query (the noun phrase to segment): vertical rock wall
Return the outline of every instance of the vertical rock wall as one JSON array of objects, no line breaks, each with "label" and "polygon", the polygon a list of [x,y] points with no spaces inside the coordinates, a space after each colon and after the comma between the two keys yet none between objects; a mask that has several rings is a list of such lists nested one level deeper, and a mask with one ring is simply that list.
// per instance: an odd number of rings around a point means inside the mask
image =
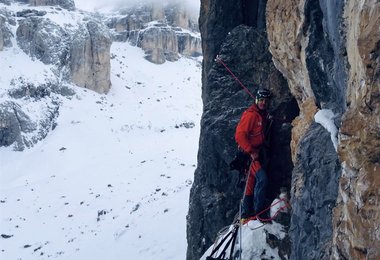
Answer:
[{"label": "vertical rock wall", "polygon": [[[242,113],[253,101],[222,65],[214,61],[217,54],[253,93],[259,85],[273,90],[274,97],[271,106],[271,112],[279,118],[288,117],[289,122],[278,121],[274,123],[273,129],[275,133],[271,143],[274,152],[270,155],[272,163],[268,170],[271,181],[271,194],[267,194],[271,198],[279,193],[281,185],[290,187],[290,174],[293,167],[290,154],[290,122],[298,113],[297,103],[290,93],[286,81],[273,64],[271,55],[268,50],[269,45],[264,28],[259,26],[265,24],[263,20],[259,22],[257,17],[265,12],[265,4],[252,6],[248,11],[246,2],[216,1],[202,1],[200,23],[203,51],[203,97],[204,110],[201,122],[201,130],[198,163],[194,178],[194,183],[191,190],[189,211],[187,219],[187,234],[188,244],[187,259],[199,259],[203,253],[213,242],[218,231],[223,227],[231,223],[238,210],[244,187],[244,183],[237,172],[229,170],[229,165],[235,154],[237,147],[234,138],[235,129]],[[246,15],[255,15],[255,19]],[[257,9],[259,5],[262,9]]]},{"label": "vertical rock wall", "polygon": [[[380,244],[379,188],[380,174],[380,111],[380,2],[373,0],[354,1],[302,0],[276,1],[268,0],[266,4],[266,32],[261,34],[269,39],[269,49],[275,66],[287,80],[289,90],[294,97],[300,110],[298,116],[292,123],[291,157],[294,164],[291,183],[292,218],[289,233],[292,240],[290,259],[378,259]],[[239,2],[204,0],[201,4],[200,26],[204,59],[202,76],[204,109],[198,158],[198,165],[191,194],[188,221],[188,259],[197,259],[221,223],[216,219],[224,218],[228,223],[238,196],[230,198],[227,183],[233,181],[232,177],[221,178],[225,172],[234,140],[227,140],[227,147],[218,139],[221,134],[227,138],[233,134],[233,125],[242,109],[241,105],[235,107],[234,102],[242,98],[230,88],[220,88],[230,84],[213,60],[218,53],[232,65],[244,82],[259,82],[263,78],[272,78],[263,71],[258,70],[252,63],[246,62],[254,48],[263,48],[257,41],[245,36],[241,39],[242,31],[233,28],[242,23],[257,28],[261,26],[260,17],[262,1]],[[333,136],[313,118],[320,109],[329,109],[335,114],[331,121],[339,130],[339,136]],[[334,147],[332,139],[338,139],[338,148]],[[242,62],[237,66],[234,62],[234,56]],[[256,70],[253,75],[249,73],[250,69]],[[238,42],[229,45],[231,39]]]},{"label": "vertical rock wall", "polygon": [[[380,18],[379,4],[375,1],[289,1],[285,2],[268,1],[267,14],[268,34],[271,44],[270,49],[274,57],[276,66],[282,71],[288,80],[292,92],[297,99],[301,110],[300,117],[293,122],[292,151],[296,167],[293,173],[292,192],[293,213],[292,218],[291,235],[293,239],[292,258],[312,258],[333,257],[337,259],[375,259],[379,257],[379,188],[379,146],[379,44],[379,26]],[[332,109],[336,115],[335,122],[340,129],[339,156],[336,160],[340,163],[335,168],[327,164],[317,167],[311,162],[304,164],[305,154],[320,146],[305,147],[305,142],[314,131],[313,116],[317,109]],[[323,176],[324,169],[330,169],[331,179],[328,191],[321,185],[319,193],[313,192],[319,182],[315,181],[308,185],[308,180]],[[324,159],[328,153],[314,152],[312,158]],[[337,194],[339,190],[337,205],[332,216],[332,200]],[[321,225],[319,212],[325,212],[326,225]],[[339,185],[335,182],[342,171]],[[330,154],[328,158],[333,159],[335,154]],[[310,171],[312,167],[319,170]],[[320,204],[325,200],[330,202]]]},{"label": "vertical rock wall", "polygon": [[75,5],[74,0],[21,0],[22,2],[26,2],[34,6],[59,6],[68,10],[75,10]]},{"label": "vertical rock wall", "polygon": [[336,245],[334,259],[380,259],[380,253],[380,130],[380,5],[378,1],[368,0],[359,2],[351,0],[345,6],[345,21],[347,33],[347,49],[349,65],[349,78],[347,86],[347,111],[343,116],[340,134],[339,154],[343,167],[342,176],[340,180],[338,204],[334,211],[334,241]]},{"label": "vertical rock wall", "polygon": [[314,122],[310,126],[298,145],[300,151],[297,155],[292,178],[292,182],[291,203],[292,207],[291,222],[289,233],[292,242],[290,259],[329,259],[332,249],[332,231],[333,227],[332,212],[338,193],[337,189],[341,168],[338,157],[330,138],[330,133],[319,124]]},{"label": "vertical rock wall", "polygon": [[300,116],[293,121],[292,138],[292,156],[295,166],[292,178],[292,190],[291,194],[292,216],[289,234],[292,240],[291,259],[316,259],[329,258],[332,253],[333,231],[333,221],[332,210],[335,206],[338,190],[338,181],[341,174],[341,164],[330,137],[330,133],[320,125],[314,122],[314,116],[319,109],[328,109],[333,111],[335,115],[335,123],[338,127],[342,114],[345,110],[345,93],[347,78],[344,68],[347,61],[344,43],[345,35],[343,31],[343,1],[287,1],[281,1],[269,0],[267,7],[267,24],[270,47],[276,66],[288,80],[291,92],[296,98],[300,108]]},{"label": "vertical rock wall", "polygon": [[107,93],[111,87],[110,76],[110,57],[111,37],[106,27],[93,21],[89,21],[85,26],[82,26],[74,37],[70,52],[70,63],[71,77],[74,83],[79,86],[93,90],[99,93]]},{"label": "vertical rock wall", "polygon": [[12,45],[11,39],[13,36],[11,31],[9,27],[8,17],[6,16],[9,16],[6,11],[0,10],[0,50],[1,52],[4,48],[5,47],[11,47]]}]

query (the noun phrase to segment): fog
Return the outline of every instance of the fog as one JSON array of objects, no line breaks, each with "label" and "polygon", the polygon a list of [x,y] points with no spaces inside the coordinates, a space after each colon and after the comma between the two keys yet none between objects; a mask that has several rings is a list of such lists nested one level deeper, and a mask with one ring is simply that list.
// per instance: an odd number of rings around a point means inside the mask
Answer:
[{"label": "fog", "polygon": [[187,8],[192,12],[199,13],[200,4],[200,0],[90,0],[92,1],[86,0],[75,0],[75,4],[78,9],[89,11],[97,11],[101,12],[104,11],[110,11],[122,7],[127,7],[139,3],[147,2],[148,3],[154,2],[161,3],[181,3],[179,2],[185,3]]}]

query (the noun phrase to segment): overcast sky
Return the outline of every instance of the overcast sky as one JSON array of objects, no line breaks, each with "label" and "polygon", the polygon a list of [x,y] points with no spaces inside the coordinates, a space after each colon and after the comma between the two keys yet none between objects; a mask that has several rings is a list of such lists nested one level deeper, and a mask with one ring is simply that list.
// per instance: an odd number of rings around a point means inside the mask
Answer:
[{"label": "overcast sky", "polygon": [[109,10],[114,8],[112,7],[124,6],[129,5],[134,3],[149,2],[155,1],[156,2],[186,2],[187,6],[196,11],[199,12],[200,0],[74,0],[77,8],[88,11],[95,11],[101,9]]}]

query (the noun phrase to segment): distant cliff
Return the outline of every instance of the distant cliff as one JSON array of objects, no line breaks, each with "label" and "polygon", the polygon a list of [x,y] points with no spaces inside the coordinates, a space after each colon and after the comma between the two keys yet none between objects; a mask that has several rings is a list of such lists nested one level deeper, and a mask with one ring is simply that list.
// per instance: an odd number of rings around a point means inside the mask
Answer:
[{"label": "distant cliff", "polygon": [[121,10],[118,15],[113,15],[107,18],[106,24],[110,27],[116,41],[128,41],[132,44],[142,48],[146,54],[146,58],[150,61],[157,64],[163,64],[166,60],[175,61],[179,59],[179,54],[196,57],[202,55],[201,45],[201,41],[198,28],[197,17],[184,7],[178,4],[165,4],[157,2],[151,4],[140,4]]},{"label": "distant cliff", "polygon": [[[219,54],[240,79],[253,91],[259,86],[269,87],[274,93],[271,111],[277,118],[285,117],[291,120],[292,124],[278,122],[273,128],[271,163],[269,171],[271,185],[270,198],[279,193],[280,186],[286,188],[291,196],[291,220],[288,227],[290,240],[289,259],[376,259],[380,257],[380,240],[378,228],[380,224],[379,190],[380,136],[379,110],[380,92],[380,2],[371,0],[358,1],[296,0],[285,1],[263,0],[234,2],[223,0],[202,0],[200,18],[203,56],[203,98],[204,108],[198,156],[198,164],[190,197],[187,232],[188,244],[187,259],[198,259],[212,243],[218,230],[231,222],[237,211],[243,188],[236,175],[228,170],[228,164],[233,157],[236,147],[233,137],[234,130],[242,112],[252,101],[224,69],[213,60]],[[331,115],[329,119],[338,130],[337,136],[315,120],[317,111],[327,112]]]}]

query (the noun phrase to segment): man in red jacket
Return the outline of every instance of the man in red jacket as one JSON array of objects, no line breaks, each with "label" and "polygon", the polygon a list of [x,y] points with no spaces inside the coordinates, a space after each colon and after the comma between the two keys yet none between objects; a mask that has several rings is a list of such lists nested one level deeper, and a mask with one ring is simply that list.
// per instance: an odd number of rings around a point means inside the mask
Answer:
[{"label": "man in red jacket", "polygon": [[[259,152],[265,141],[265,130],[269,115],[267,111],[268,102],[271,95],[270,90],[263,88],[261,88],[257,91],[255,103],[244,112],[236,129],[235,139],[241,149],[246,153],[250,154],[251,162],[248,173],[242,206],[241,218],[246,219],[259,213],[264,209],[266,196],[267,178],[266,174],[259,160]],[[267,214],[261,214],[258,219],[264,219]]]}]

